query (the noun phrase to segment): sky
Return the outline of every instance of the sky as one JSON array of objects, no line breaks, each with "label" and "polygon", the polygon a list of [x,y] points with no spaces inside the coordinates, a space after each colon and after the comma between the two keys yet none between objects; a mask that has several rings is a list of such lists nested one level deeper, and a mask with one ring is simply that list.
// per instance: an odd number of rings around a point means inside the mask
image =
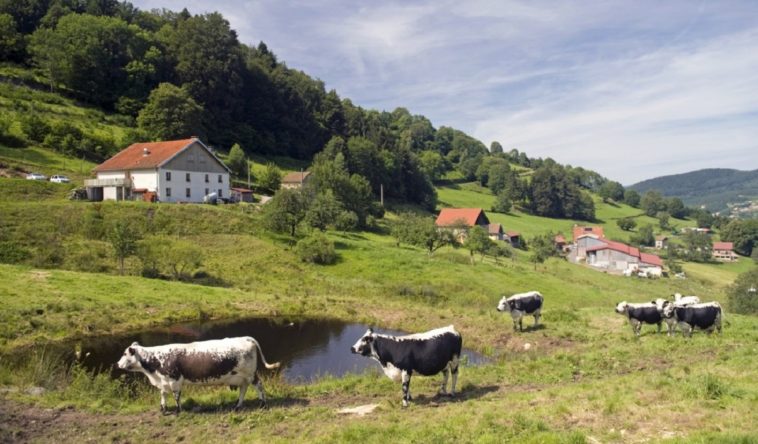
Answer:
[{"label": "sky", "polygon": [[390,111],[399,106],[429,118],[435,127],[450,126],[464,131],[487,144],[499,141],[506,150],[515,148],[533,157],[550,157],[561,163],[588,168],[625,185],[654,177],[707,168],[758,169],[758,0],[656,0],[494,1],[472,0],[369,1],[351,0],[295,1],[273,0],[240,1],[230,0],[130,0],[141,9],[165,8],[178,11],[185,7],[193,14],[217,11],[223,14],[244,44],[255,45],[262,40],[287,65],[324,81],[327,88],[363,107]]}]

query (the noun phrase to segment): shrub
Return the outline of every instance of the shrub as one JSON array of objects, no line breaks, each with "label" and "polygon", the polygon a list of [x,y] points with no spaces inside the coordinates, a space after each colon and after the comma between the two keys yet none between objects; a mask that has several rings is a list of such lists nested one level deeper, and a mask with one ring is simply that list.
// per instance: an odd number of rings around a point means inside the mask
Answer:
[{"label": "shrub", "polygon": [[[357,227],[358,223],[358,216],[352,211],[341,211],[337,216],[335,223],[335,229],[342,231],[349,231],[353,230]],[[368,220],[367,216],[367,225],[369,225]],[[373,221],[375,225],[375,220],[373,220]]]},{"label": "shrub", "polygon": [[758,286],[758,269],[753,269],[739,275],[735,281],[728,289],[728,299],[730,311],[743,314],[758,314]]},{"label": "shrub", "polygon": [[23,262],[30,257],[29,251],[14,242],[0,242],[0,263],[5,263],[14,264]]},{"label": "shrub", "polygon": [[331,264],[335,263],[337,259],[337,255],[334,248],[334,243],[321,233],[316,233],[299,241],[296,246],[296,251],[300,259],[305,262],[320,264]]}]

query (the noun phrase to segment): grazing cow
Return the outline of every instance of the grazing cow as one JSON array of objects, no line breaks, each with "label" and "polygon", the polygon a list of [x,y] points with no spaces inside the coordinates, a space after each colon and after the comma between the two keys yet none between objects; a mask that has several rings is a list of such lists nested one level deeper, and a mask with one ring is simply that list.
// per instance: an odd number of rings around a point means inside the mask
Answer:
[{"label": "grazing cow", "polygon": [[653,324],[657,324],[659,334],[661,331],[661,327],[662,317],[661,313],[658,309],[655,302],[641,303],[628,303],[624,301],[617,304],[615,311],[620,314],[627,316],[634,332],[638,337],[640,333],[642,323]]},{"label": "grazing cow", "polygon": [[669,316],[665,316],[665,307],[669,305],[680,307],[700,303],[700,299],[696,296],[686,296],[682,297],[682,295],[676,292],[674,302],[673,302],[660,298],[653,301],[667,326],[667,335],[670,336],[675,332],[677,322],[672,311]]},{"label": "grazing cow", "polygon": [[403,400],[403,406],[407,407],[411,397],[409,385],[411,376],[415,372],[428,377],[443,372],[443,379],[439,394],[445,395],[448,377],[448,372],[452,377],[450,396],[455,396],[455,389],[458,373],[459,359],[462,348],[462,338],[452,325],[446,327],[433,330],[423,333],[401,336],[394,336],[374,333],[370,328],[351,348],[351,352],[372,358],[380,363],[385,374],[391,379],[397,382],[402,380]]},{"label": "grazing cow", "polygon": [[227,385],[231,387],[239,387],[239,398],[236,408],[241,408],[248,385],[252,383],[256,386],[263,406],[265,406],[266,400],[262,384],[257,372],[258,368],[258,352],[266,368],[271,369],[279,367],[279,363],[270,364],[266,362],[258,342],[252,337],[238,337],[181,344],[173,344],[151,347],[144,347],[135,342],[127,348],[118,363],[118,367],[124,370],[144,373],[152,385],[159,388],[161,392],[161,412],[167,412],[166,397],[169,392],[173,393],[177,408],[177,413],[181,411],[180,398],[183,383],[206,385]]},{"label": "grazing cow", "polygon": [[691,337],[694,328],[705,330],[710,334],[716,328],[720,334],[722,330],[722,309],[718,301],[684,306],[677,306],[673,304],[667,305],[664,309],[663,315],[667,317],[673,317],[677,320],[678,325],[682,332],[683,336]]},{"label": "grazing cow", "polygon": [[528,315],[534,316],[535,326],[539,325],[539,319],[541,315],[541,310],[544,297],[537,291],[532,291],[524,293],[516,294],[509,297],[503,296],[498,305],[497,310],[502,312],[509,311],[512,317],[514,330],[523,331],[522,320],[523,316]]}]

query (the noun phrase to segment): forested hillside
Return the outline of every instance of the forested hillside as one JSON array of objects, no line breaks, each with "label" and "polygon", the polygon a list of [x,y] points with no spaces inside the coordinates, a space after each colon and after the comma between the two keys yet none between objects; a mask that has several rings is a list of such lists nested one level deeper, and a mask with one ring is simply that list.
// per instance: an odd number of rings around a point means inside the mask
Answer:
[{"label": "forested hillside", "polygon": [[743,202],[750,199],[758,200],[758,170],[744,171],[729,169],[705,169],[682,174],[664,176],[643,181],[628,187],[642,193],[652,190],[656,190],[667,196],[680,197],[686,205],[698,207],[704,205],[711,211],[721,211],[727,209],[727,203]]}]

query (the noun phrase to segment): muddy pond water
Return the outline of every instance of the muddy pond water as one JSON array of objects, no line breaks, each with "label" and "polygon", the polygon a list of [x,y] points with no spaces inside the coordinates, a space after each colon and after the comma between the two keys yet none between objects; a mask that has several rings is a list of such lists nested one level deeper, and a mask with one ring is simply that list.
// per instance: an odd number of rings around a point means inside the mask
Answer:
[{"label": "muddy pond water", "polygon": [[[352,354],[349,348],[366,332],[368,325],[321,319],[291,320],[277,319],[250,318],[231,321],[213,321],[184,323],[125,335],[89,338],[55,347],[69,362],[73,362],[78,351],[81,364],[88,370],[96,372],[109,372],[114,379],[125,373],[114,366],[128,345],[135,341],[144,346],[160,345],[170,343],[180,343],[240,336],[252,336],[258,341],[268,362],[281,362],[280,373],[288,383],[307,383],[325,375],[340,377],[348,373],[361,373],[370,368],[379,370],[379,364],[372,359]],[[485,356],[464,348],[462,360],[463,365],[478,365],[487,361]],[[374,327],[375,332],[396,335],[401,335],[406,333]]]}]

